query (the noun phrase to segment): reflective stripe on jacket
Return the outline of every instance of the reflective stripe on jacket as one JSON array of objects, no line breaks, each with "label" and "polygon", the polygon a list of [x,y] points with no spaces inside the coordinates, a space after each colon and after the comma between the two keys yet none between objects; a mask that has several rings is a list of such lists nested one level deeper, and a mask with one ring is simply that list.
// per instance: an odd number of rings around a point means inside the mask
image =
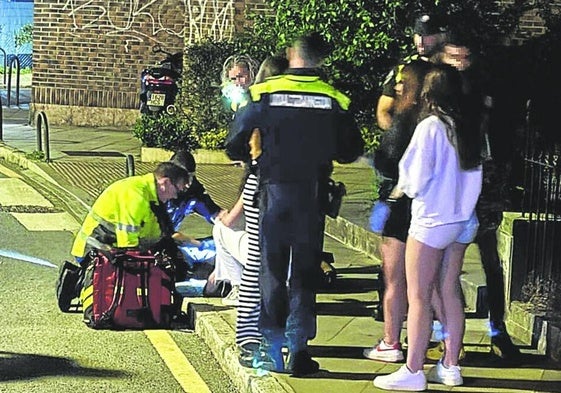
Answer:
[{"label": "reflective stripe on jacket", "polygon": [[82,257],[92,248],[108,247],[129,248],[148,248],[157,242],[162,236],[161,230],[156,217],[149,203],[160,203],[157,196],[155,176],[151,173],[140,176],[134,176],[119,180],[107,187],[97,199],[85,219],[75,239],[71,252],[73,256]]},{"label": "reflective stripe on jacket", "polygon": [[236,113],[226,144],[226,151],[231,159],[250,161],[249,141],[254,129],[260,130],[262,154],[257,160],[261,182],[291,182],[308,181],[329,175],[333,159],[342,163],[354,162],[363,152],[364,142],[353,118],[349,111],[350,99],[314,74],[318,70],[308,69],[289,69],[285,75],[268,78],[264,82],[250,87],[251,102]]}]

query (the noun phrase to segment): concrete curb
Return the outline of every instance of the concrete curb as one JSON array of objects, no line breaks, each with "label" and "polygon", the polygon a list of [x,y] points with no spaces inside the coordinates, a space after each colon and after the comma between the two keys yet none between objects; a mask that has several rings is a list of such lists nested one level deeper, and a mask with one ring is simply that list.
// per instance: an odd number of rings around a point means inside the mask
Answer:
[{"label": "concrete curb", "polygon": [[195,322],[195,333],[201,337],[209,347],[221,366],[225,371],[241,393],[268,393],[275,392],[294,393],[293,389],[282,381],[276,378],[271,374],[260,376],[256,375],[256,370],[249,369],[240,365],[238,359],[238,351],[235,344],[235,333],[233,329],[222,317],[219,312],[215,311],[211,300],[204,298],[200,298],[197,303],[188,302],[187,307],[188,316]]},{"label": "concrete curb", "polygon": [[[0,142],[0,158],[3,158],[7,162],[18,166],[21,168],[29,170],[36,178],[30,177],[27,179],[37,184],[35,186],[40,186],[49,192],[53,198],[57,199],[65,205],[71,215],[80,223],[91,207],[80,198],[64,187],[37,164],[25,156],[25,152],[12,148]],[[37,179],[45,180],[50,184],[40,183]]]}]

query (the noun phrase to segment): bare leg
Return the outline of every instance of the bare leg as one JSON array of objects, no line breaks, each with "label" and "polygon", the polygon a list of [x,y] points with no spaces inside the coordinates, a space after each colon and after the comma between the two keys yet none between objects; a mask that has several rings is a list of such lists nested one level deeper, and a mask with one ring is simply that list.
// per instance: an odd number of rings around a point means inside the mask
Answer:
[{"label": "bare leg", "polygon": [[446,348],[445,355],[443,362],[445,366],[457,365],[465,328],[465,317],[461,292],[461,287],[459,279],[467,245],[459,243],[453,243],[445,249],[439,279],[439,283],[444,314],[445,320],[441,322],[444,324],[447,335],[445,339]]},{"label": "bare leg", "polygon": [[394,345],[400,341],[400,333],[407,309],[407,291],[405,275],[405,243],[395,238],[388,237],[384,237],[381,249],[383,273],[384,273],[385,289],[383,301],[384,315],[384,342],[389,345]]},{"label": "bare leg", "polygon": [[407,360],[407,365],[411,372],[416,372],[422,369],[426,351],[431,332],[432,312],[431,302],[435,281],[439,270],[440,264],[443,254],[443,250],[435,249],[410,237],[407,239],[406,256],[406,264],[407,294],[409,305],[407,324],[408,328],[408,340],[409,346]]}]

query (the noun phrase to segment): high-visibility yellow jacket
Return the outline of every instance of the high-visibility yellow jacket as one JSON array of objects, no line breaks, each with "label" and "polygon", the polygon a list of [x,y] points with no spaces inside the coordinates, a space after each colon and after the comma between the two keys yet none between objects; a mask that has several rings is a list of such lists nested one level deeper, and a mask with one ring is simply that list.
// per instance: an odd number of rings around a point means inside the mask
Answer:
[{"label": "high-visibility yellow jacket", "polygon": [[161,203],[157,198],[155,175],[151,174],[130,177],[119,180],[112,184],[98,197],[84,221],[75,239],[71,252],[75,257],[84,257],[91,248],[103,249],[114,248],[135,248],[146,249],[153,245],[161,238],[162,234],[157,218],[151,207],[151,203],[157,205]]}]

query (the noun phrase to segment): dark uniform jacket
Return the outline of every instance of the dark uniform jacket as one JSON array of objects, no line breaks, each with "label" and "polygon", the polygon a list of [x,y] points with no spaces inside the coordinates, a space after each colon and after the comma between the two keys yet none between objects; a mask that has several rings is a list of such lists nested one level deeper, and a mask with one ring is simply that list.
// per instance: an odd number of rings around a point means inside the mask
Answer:
[{"label": "dark uniform jacket", "polygon": [[229,157],[235,160],[249,161],[249,139],[254,129],[260,129],[262,153],[257,159],[261,183],[277,183],[311,181],[329,176],[333,160],[343,163],[353,162],[363,153],[364,143],[353,117],[348,111],[350,102],[349,98],[322,80],[314,69],[289,69],[286,74],[269,78],[264,82],[250,87],[251,101],[236,113],[226,144],[226,151]]}]

